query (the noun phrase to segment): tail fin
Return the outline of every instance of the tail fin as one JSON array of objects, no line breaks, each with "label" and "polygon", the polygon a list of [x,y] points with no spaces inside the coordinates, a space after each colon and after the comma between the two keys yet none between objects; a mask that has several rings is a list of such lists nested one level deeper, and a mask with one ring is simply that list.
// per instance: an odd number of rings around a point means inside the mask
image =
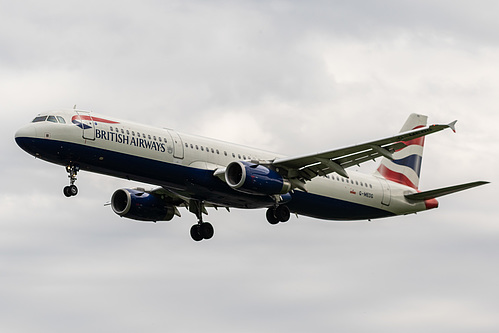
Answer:
[{"label": "tail fin", "polygon": [[[419,186],[420,173],[424,146],[424,136],[419,138],[404,142],[407,146],[393,153],[393,161],[387,158],[383,158],[378,168],[374,174],[382,177],[388,180],[401,184],[409,186],[417,190]],[[426,126],[427,122],[427,115],[411,114],[405,123],[400,132],[405,132],[422,127]]]}]

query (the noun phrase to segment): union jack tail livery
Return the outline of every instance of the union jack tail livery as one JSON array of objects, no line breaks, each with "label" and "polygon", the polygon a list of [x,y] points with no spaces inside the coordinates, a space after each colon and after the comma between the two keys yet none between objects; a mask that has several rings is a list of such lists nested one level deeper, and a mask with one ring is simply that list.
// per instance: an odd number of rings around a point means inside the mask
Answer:
[{"label": "union jack tail livery", "polygon": [[[417,190],[419,186],[420,173],[422,160],[425,136],[423,136],[418,138],[403,142],[407,145],[404,148],[400,149],[393,153],[393,161],[385,157],[381,161],[380,165],[374,174],[380,176],[386,179],[403,185],[409,186]],[[401,133],[425,127],[427,123],[427,116],[413,113],[409,117],[400,131]]]}]

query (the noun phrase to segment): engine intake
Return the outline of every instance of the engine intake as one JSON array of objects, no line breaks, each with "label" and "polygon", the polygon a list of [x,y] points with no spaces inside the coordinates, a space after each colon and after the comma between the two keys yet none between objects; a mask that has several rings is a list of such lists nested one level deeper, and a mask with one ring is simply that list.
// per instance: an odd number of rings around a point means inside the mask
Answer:
[{"label": "engine intake", "polygon": [[232,188],[238,191],[250,194],[259,195],[264,195],[283,194],[288,193],[291,189],[291,184],[275,171],[264,166],[242,161],[231,162],[226,168],[225,179],[227,184]]},{"label": "engine intake", "polygon": [[174,217],[175,209],[172,205],[166,203],[163,199],[156,195],[143,191],[132,189],[118,189],[113,194],[111,200],[111,206],[114,212],[122,217],[143,221],[169,221]]}]

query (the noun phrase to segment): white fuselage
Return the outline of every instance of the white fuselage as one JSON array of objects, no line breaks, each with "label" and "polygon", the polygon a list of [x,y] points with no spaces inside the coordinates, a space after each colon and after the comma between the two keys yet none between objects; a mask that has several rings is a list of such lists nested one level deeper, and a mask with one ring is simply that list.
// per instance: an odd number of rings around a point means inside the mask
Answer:
[{"label": "white fuselage", "polygon": [[[45,113],[65,118],[65,123],[48,121],[30,123],[16,133],[16,139],[19,145],[31,154],[51,162],[66,166],[69,162],[81,165],[80,169],[144,182],[164,187],[184,197],[193,197],[215,205],[244,208],[258,208],[272,206],[272,198],[239,193],[225,184],[223,177],[214,176],[215,170],[222,170],[233,161],[270,161],[284,156],[278,154],[221,141],[116,119],[94,113],[73,110]],[[306,183],[307,193],[298,189],[292,190],[289,206],[294,213],[326,219],[344,220],[366,219],[419,212],[427,209],[425,202],[410,202],[403,195],[416,192],[413,188],[392,182],[380,177],[349,171],[349,179],[333,173],[322,177],[317,177]]]}]

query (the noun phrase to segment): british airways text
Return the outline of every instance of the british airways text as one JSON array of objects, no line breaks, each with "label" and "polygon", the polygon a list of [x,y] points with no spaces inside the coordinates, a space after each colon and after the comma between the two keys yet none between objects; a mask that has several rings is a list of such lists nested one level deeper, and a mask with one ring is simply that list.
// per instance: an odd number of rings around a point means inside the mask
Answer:
[{"label": "british airways text", "polygon": [[161,152],[165,152],[166,150],[165,143],[161,143],[153,141],[140,138],[133,137],[123,134],[96,129],[95,131],[96,139],[100,139],[133,146],[138,147],[149,149]]}]

